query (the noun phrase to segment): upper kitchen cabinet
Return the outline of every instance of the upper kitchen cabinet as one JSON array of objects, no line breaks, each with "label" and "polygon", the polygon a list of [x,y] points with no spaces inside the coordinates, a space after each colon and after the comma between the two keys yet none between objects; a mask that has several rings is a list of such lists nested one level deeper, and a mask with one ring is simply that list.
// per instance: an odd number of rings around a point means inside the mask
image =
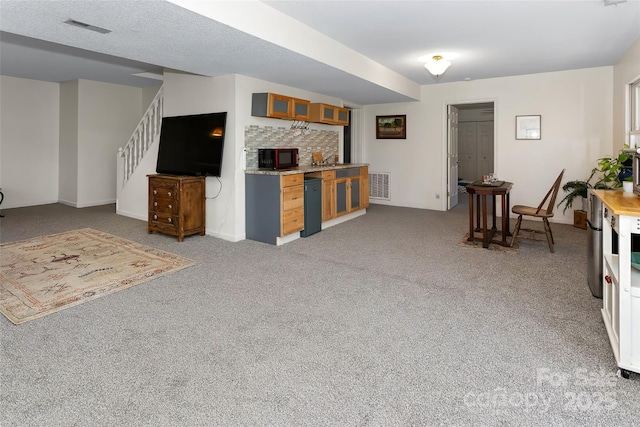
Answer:
[{"label": "upper kitchen cabinet", "polygon": [[345,126],[349,124],[348,114],[349,110],[346,108],[320,103],[310,103],[310,121],[313,122],[334,125],[340,125]]},{"label": "upper kitchen cabinet", "polygon": [[254,93],[252,96],[252,116],[306,121],[310,121],[310,101],[291,97],[272,93]]}]

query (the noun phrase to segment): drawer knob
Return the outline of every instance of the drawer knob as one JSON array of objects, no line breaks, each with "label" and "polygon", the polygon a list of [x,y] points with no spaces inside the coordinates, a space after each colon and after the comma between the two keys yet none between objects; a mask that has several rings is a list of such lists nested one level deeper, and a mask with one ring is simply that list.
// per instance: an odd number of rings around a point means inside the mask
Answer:
[{"label": "drawer knob", "polygon": [[156,195],[157,194],[157,190],[153,190],[153,194]]},{"label": "drawer knob", "polygon": [[171,223],[172,222],[172,218],[168,218],[168,222]]},{"label": "drawer knob", "polygon": [[612,282],[612,280],[610,276],[608,275],[605,276],[605,281],[609,284],[613,283]]},{"label": "drawer knob", "polygon": [[170,203],[168,206],[169,209],[172,209],[172,205]]},{"label": "drawer knob", "polygon": [[157,215],[153,215],[153,219],[156,220],[158,219]]},{"label": "drawer knob", "polygon": [[169,197],[173,196],[172,195],[171,191],[169,191],[168,194]]},{"label": "drawer knob", "polygon": [[291,222],[295,222],[294,223],[298,221],[299,220],[295,219]]},{"label": "drawer knob", "polygon": [[156,202],[154,202],[154,206],[156,206],[157,208],[158,204],[157,202]]}]

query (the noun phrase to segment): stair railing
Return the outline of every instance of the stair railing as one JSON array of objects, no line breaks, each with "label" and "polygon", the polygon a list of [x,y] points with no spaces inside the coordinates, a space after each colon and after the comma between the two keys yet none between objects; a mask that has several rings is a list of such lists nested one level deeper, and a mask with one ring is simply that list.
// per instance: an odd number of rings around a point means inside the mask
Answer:
[{"label": "stair railing", "polygon": [[120,189],[128,181],[149,148],[160,134],[163,111],[163,87],[160,87],[156,95],[124,148],[120,147],[118,150],[118,158],[122,160],[118,171],[119,175],[118,180]]}]

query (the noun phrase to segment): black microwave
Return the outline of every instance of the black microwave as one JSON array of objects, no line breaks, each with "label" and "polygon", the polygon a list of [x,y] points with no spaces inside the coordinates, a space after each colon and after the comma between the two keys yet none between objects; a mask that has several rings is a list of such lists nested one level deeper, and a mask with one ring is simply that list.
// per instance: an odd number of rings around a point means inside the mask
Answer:
[{"label": "black microwave", "polygon": [[298,167],[298,148],[267,148],[263,149],[258,149],[258,168],[275,169],[286,169]]}]

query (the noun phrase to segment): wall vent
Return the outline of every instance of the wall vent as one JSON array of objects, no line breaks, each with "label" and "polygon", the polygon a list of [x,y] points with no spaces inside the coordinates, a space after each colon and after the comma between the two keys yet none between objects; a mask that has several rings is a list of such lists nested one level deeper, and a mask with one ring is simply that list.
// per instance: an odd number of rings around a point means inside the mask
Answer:
[{"label": "wall vent", "polygon": [[389,190],[390,174],[388,173],[369,173],[369,197],[376,199],[390,200]]},{"label": "wall vent", "polygon": [[105,28],[104,28],[96,26],[79,21],[72,19],[67,19],[64,23],[81,28],[97,32],[103,34],[107,34],[111,32],[112,31]]}]

